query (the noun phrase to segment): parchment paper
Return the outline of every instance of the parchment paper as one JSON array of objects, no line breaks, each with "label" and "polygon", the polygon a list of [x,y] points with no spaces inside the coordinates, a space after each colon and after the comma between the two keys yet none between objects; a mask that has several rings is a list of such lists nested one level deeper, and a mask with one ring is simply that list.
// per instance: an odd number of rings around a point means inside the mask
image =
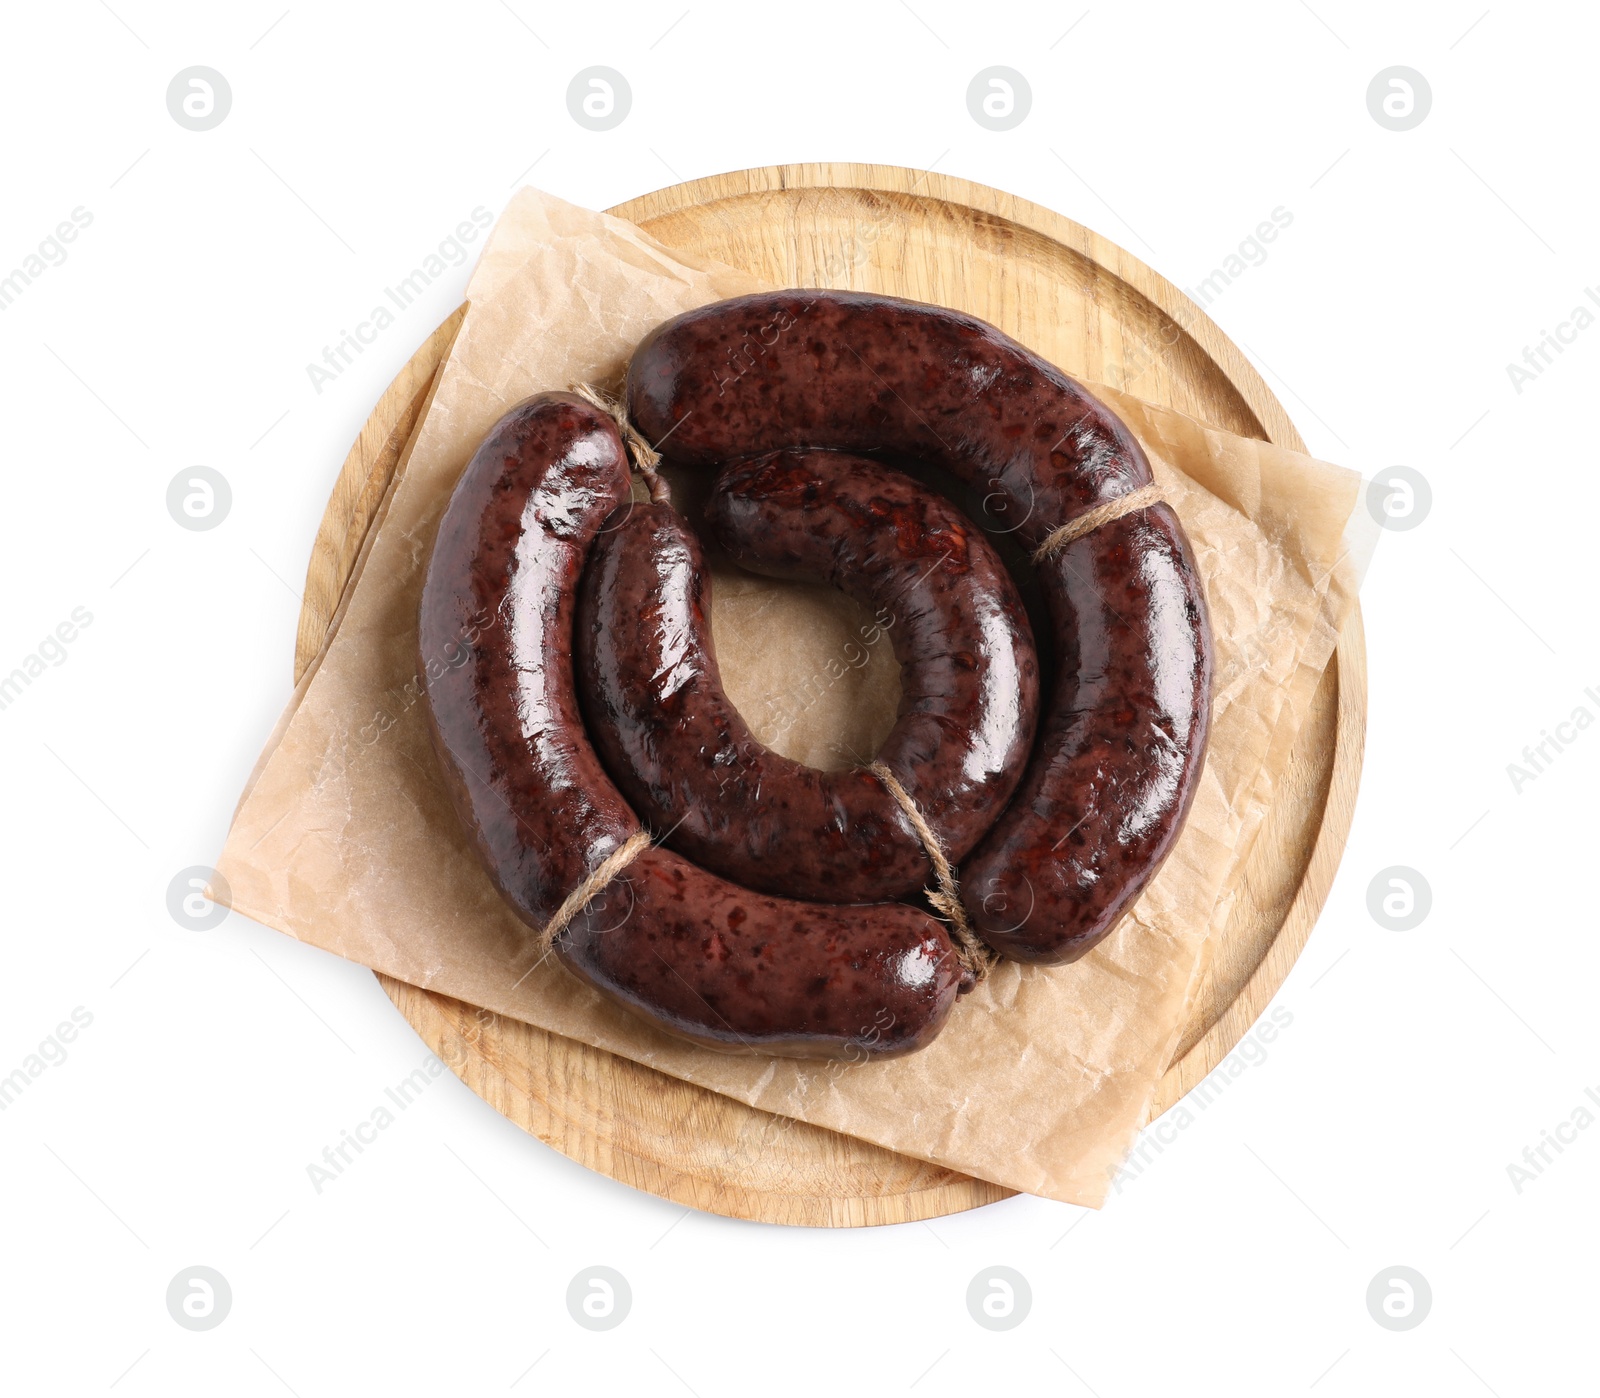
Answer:
[{"label": "parchment paper", "polygon": [[[1173,1048],[1204,939],[1227,920],[1220,890],[1247,850],[1352,601],[1367,546],[1352,525],[1361,482],[1355,473],[1219,430],[1106,389],[1097,389],[1141,440],[1196,549],[1208,596],[1218,658],[1210,751],[1199,793],[1174,853],[1130,914],[1093,954],[1064,969],[1002,967],[959,1005],[938,1041],[906,1059],[858,1065],[726,1056],[654,1032],[548,960],[524,981],[531,936],[492,889],[450,805],[431,749],[416,670],[416,619],[424,565],[448,493],[484,432],[511,405],[530,393],[582,380],[615,386],[634,344],[660,321],[699,304],[759,288],[748,275],[664,249],[633,225],[524,189],[500,217],[469,285],[470,308],[402,472],[369,539],[330,643],[298,689],[248,784],[218,866],[239,913],[411,983],[571,1036],[752,1104],[1051,1199],[1098,1206],[1142,1121]],[[886,645],[859,656],[854,607],[832,592],[719,572],[712,627],[729,693],[762,738],[794,757],[831,767],[870,753],[891,724],[899,680]],[[755,1138],[740,1147],[756,1155],[772,1142]]]}]

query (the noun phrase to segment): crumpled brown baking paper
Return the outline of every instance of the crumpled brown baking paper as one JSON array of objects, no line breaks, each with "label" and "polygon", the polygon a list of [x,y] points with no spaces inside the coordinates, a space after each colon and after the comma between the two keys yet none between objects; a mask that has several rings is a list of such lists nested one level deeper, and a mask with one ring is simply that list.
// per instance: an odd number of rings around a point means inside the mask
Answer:
[{"label": "crumpled brown baking paper", "polygon": [[[239,913],[406,981],[565,1034],[755,1105],[1051,1199],[1097,1206],[1140,1125],[1174,1047],[1203,942],[1227,917],[1218,895],[1265,815],[1273,782],[1353,603],[1359,572],[1352,522],[1361,483],[1355,473],[1215,429],[1109,390],[1098,390],[1141,440],[1199,555],[1218,652],[1212,739],[1202,784],[1175,852],[1129,915],[1096,951],[1072,967],[1025,969],[1008,962],[958,1005],[941,1037],[925,1051],[891,1062],[848,1064],[727,1056],[679,1042],[642,1024],[548,960],[529,976],[531,934],[499,899],[448,802],[430,742],[417,678],[416,623],[422,574],[442,508],[477,442],[507,408],[530,393],[582,381],[616,385],[634,344],[657,323],[693,306],[759,288],[749,275],[665,249],[633,225],[524,189],[496,224],[469,286],[470,309],[348,593],[332,639],[299,687],[245,790],[218,867]],[[760,736],[793,757],[831,767],[869,755],[891,725],[899,680],[887,646],[862,647],[854,605],[824,589],[786,585],[725,570],[717,574],[712,627],[729,691]]]}]

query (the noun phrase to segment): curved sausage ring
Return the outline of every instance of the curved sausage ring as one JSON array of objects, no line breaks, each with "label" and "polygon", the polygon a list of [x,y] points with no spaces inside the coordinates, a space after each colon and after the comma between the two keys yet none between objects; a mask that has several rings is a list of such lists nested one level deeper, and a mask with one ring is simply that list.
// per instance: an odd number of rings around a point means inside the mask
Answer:
[{"label": "curved sausage ring", "polygon": [[866,293],[792,289],[737,298],[690,311],[662,325],[641,344],[629,366],[624,402],[631,425],[678,464],[711,467],[761,453],[807,448],[862,453],[904,453],[939,464],[982,493],[993,524],[1033,550],[1054,633],[1056,670],[1050,704],[1031,761],[1008,808],[963,864],[963,902],[973,923],[996,950],[1021,961],[1053,963],[1075,960],[1107,934],[1169,854],[1198,785],[1209,730],[1212,651],[1203,591],[1189,542],[1171,508],[1151,501],[1152,473],[1139,445],[1115,415],[1060,371],[980,319],[940,308]]},{"label": "curved sausage ring", "polygon": [[576,640],[580,697],[599,754],[635,810],[686,857],[742,886],[790,897],[849,904],[903,898],[936,881],[927,845],[934,844],[946,861],[962,858],[993,823],[1016,787],[1033,742],[1039,674],[1030,627],[1015,585],[981,532],[953,505],[898,471],[842,452],[781,453],[738,464],[719,475],[706,512],[715,538],[737,563],[765,574],[826,582],[858,600],[874,617],[848,661],[862,663],[885,636],[902,667],[899,717],[872,763],[829,772],[784,758],[758,741],[723,691],[708,623],[710,581],[697,537],[666,504],[624,506],[597,541],[580,586]]},{"label": "curved sausage ring", "polygon": [[712,1048],[805,1057],[888,1057],[918,1049],[939,1033],[960,990],[971,984],[943,926],[923,911],[899,904],[845,907],[777,898],[739,888],[654,845],[599,763],[583,727],[573,683],[573,612],[579,574],[602,523],[630,493],[628,461],[615,421],[577,395],[547,392],[515,406],[494,426],[466,467],[439,524],[423,587],[418,646],[433,735],[453,802],[491,878],[521,920],[534,929],[532,965],[549,950],[584,980],[663,1030]]}]

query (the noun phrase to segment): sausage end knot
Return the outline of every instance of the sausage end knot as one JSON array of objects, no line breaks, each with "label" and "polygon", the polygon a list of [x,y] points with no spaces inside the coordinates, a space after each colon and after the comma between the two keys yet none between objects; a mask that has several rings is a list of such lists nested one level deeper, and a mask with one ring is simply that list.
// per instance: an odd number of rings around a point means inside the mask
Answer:
[{"label": "sausage end knot", "polygon": [[670,487],[657,471],[661,458],[660,454],[636,428],[628,418],[625,408],[620,401],[611,398],[586,383],[569,384],[569,390],[615,420],[634,467],[646,482],[652,502],[660,504],[670,504]]}]

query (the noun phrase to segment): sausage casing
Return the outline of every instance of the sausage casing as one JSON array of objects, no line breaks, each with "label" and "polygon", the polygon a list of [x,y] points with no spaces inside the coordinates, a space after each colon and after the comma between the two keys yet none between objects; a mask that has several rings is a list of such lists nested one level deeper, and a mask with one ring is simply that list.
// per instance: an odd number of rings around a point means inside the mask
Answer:
[{"label": "sausage casing", "polygon": [[[985,524],[1036,551],[1059,526],[1152,482],[1148,461],[1125,425],[1079,384],[984,321],[942,308],[863,292],[796,290],[752,295],[699,308],[665,323],[644,340],[630,363],[625,402],[634,425],[679,464],[708,466],[769,451],[804,448],[912,454],[944,467],[984,494]],[[962,864],[963,901],[974,924],[996,948],[1017,959],[1047,963],[1075,959],[1106,934],[1151,878],[1176,838],[1200,777],[1209,729],[1212,652],[1203,589],[1189,542],[1170,507],[1158,505],[1134,512],[1058,551],[1037,570],[1055,630],[1058,671],[1034,754],[1008,812]]]},{"label": "sausage casing", "polygon": [[[607,766],[634,807],[674,848],[737,883],[790,897],[862,903],[910,895],[933,880],[925,845],[862,752],[853,768],[828,772],[786,759],[757,741],[722,689],[708,625],[709,581],[697,537],[669,506],[634,506],[601,534],[581,587],[577,633],[580,683],[590,730]],[[779,453],[730,466],[718,477],[705,513],[716,540],[737,562],[765,574],[829,583],[859,600],[875,619],[842,663],[861,663],[885,636],[902,666],[899,716],[876,757],[908,793],[950,859],[960,859],[990,827],[1015,788],[1031,748],[1037,714],[1038,670],[1031,630],[1014,584],[981,532],[952,504],[898,471],[847,453]]]},{"label": "sausage casing", "polygon": [[[539,394],[512,409],[492,429],[469,463],[441,519],[424,581],[418,646],[430,720],[449,792],[491,878],[522,921],[543,930],[569,893],[642,828],[597,759],[583,727],[571,671],[573,610],[578,576],[600,525],[629,495],[628,463],[613,420],[572,394]],[[554,953],[576,974],[661,1029],[718,1049],[810,1057],[884,1057],[917,1049],[939,1033],[965,977],[941,924],[917,909],[898,905],[839,907],[775,898],[731,885],[667,850],[650,846],[590,899],[555,938]],[[505,968],[509,984],[528,972],[523,963]]]}]

